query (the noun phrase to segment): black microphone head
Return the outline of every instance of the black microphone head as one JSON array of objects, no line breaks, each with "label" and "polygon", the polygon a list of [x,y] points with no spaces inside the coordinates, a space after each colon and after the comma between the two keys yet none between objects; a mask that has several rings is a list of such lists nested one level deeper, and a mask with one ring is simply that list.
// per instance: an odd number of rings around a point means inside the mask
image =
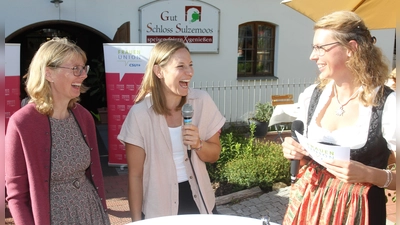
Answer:
[{"label": "black microphone head", "polygon": [[192,118],[193,116],[194,110],[193,112],[193,108],[190,104],[186,103],[188,104],[183,105],[182,110],[182,114],[183,118]]},{"label": "black microphone head", "polygon": [[297,136],[295,132],[296,131],[301,134],[303,134],[304,130],[304,123],[300,120],[296,120],[292,122],[291,129],[291,136],[295,138],[297,138]]}]

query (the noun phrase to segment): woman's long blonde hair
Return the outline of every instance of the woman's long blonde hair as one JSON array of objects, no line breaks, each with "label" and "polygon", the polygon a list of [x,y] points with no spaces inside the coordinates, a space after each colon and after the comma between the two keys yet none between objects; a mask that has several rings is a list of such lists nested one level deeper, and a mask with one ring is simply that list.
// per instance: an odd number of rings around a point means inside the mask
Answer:
[{"label": "woman's long blonde hair", "polygon": [[[162,67],[167,64],[171,56],[178,50],[184,48],[189,51],[186,45],[182,42],[174,40],[163,40],[156,44],[153,48],[151,52],[149,60],[146,66],[145,72],[141,86],[139,91],[136,97],[135,102],[137,103],[143,100],[147,94],[151,93],[151,97],[153,105],[153,109],[157,114],[164,115],[169,115],[170,112],[166,105],[166,99],[163,90],[163,86],[160,79],[156,75],[153,70],[154,64]],[[183,96],[180,103],[175,110],[179,110],[186,102],[186,96]]]},{"label": "woman's long blonde hair", "polygon": [[[55,68],[67,60],[72,57],[81,57],[84,63],[86,63],[87,59],[85,52],[78,46],[65,38],[59,38],[57,37],[42,44],[34,56],[28,70],[26,84],[26,90],[32,100],[29,101],[35,103],[37,109],[40,113],[51,116],[53,112],[53,101],[50,83],[46,79],[46,67]],[[77,98],[71,99],[68,105],[68,108],[73,108],[80,97]],[[88,89],[82,85],[81,88],[81,93],[84,93]]]},{"label": "woman's long blonde hair", "polygon": [[[314,26],[314,30],[321,29],[326,29],[332,31],[333,37],[345,47],[353,52],[352,55],[346,63],[347,68],[351,71],[354,76],[354,82],[363,86],[363,90],[359,95],[360,100],[365,106],[376,105],[378,100],[383,92],[383,88],[382,88],[379,96],[375,99],[374,89],[379,86],[383,87],[386,81],[389,69],[388,66],[388,61],[383,55],[381,49],[375,46],[376,38],[371,36],[370,32],[361,18],[356,13],[348,11],[337,11],[321,18]],[[326,86],[326,84],[330,82],[330,79],[321,79],[319,81],[322,88]],[[352,48],[348,42],[352,40],[356,41],[359,46],[355,49]]]}]

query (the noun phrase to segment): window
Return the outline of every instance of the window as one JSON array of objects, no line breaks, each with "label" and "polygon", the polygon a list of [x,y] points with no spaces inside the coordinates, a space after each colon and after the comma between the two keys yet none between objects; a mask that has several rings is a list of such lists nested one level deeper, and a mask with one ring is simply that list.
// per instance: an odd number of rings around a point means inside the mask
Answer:
[{"label": "window", "polygon": [[238,44],[238,64],[237,71],[238,77],[242,78],[251,77],[261,77],[274,76],[274,60],[275,38],[275,25],[265,22],[250,22],[239,25]]}]

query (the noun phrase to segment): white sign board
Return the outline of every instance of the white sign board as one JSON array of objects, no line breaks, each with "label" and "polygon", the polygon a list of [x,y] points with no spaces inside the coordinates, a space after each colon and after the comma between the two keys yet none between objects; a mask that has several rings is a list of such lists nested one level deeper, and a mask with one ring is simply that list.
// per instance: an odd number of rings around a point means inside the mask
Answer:
[{"label": "white sign board", "polygon": [[103,43],[106,78],[107,98],[108,124],[108,154],[109,166],[114,165],[119,166],[127,164],[126,159],[126,153],[124,145],[117,139],[119,133],[126,116],[133,104],[140,87],[151,52],[155,44],[133,43],[125,44],[109,43],[111,44]]},{"label": "white sign board", "polygon": [[19,110],[21,105],[20,102],[20,81],[21,83],[20,76],[20,48],[21,50],[20,44],[12,44],[6,43],[5,48],[5,95],[4,100],[5,98],[5,123],[7,128],[8,121],[12,114]]},{"label": "white sign board", "polygon": [[16,44],[6,43],[5,48],[5,57],[6,55],[5,62],[5,76],[20,76],[20,44]]},{"label": "white sign board", "polygon": [[172,0],[162,1],[154,1],[139,8],[140,16],[140,43],[156,43],[165,39],[173,39],[180,40],[185,43],[191,52],[204,53],[218,53],[219,49],[219,24],[220,10],[212,5],[199,1]]},{"label": "white sign board", "polygon": [[107,73],[119,73],[119,80],[121,81],[126,73],[138,73],[143,74],[149,57],[154,44],[144,44],[126,43],[128,44],[122,43],[104,43],[105,69]]}]

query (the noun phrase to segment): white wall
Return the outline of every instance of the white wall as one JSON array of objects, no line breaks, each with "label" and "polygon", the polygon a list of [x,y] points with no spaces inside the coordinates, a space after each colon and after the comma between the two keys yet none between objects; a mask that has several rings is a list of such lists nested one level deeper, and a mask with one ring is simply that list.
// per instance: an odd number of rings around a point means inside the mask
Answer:
[{"label": "white wall", "polygon": [[250,21],[267,21],[278,25],[276,39],[276,60],[275,69],[276,75],[283,79],[294,76],[309,76],[309,73],[299,74],[295,72],[302,68],[309,71],[314,69],[315,65],[309,62],[307,55],[310,50],[309,44],[304,40],[312,40],[312,21],[292,10],[288,7],[281,4],[279,0],[254,0],[248,1],[238,0],[234,1],[230,0],[208,0],[207,2],[213,5],[221,10],[220,27],[221,32],[220,39],[220,53],[217,55],[197,55],[193,56],[197,76],[193,81],[204,80],[199,78],[199,75],[206,80],[212,81],[221,80],[236,80],[237,76],[236,72],[237,58],[237,47],[238,25]]},{"label": "white wall", "polygon": [[[308,78],[317,76],[317,67],[309,59],[313,34],[313,22],[299,13],[284,5],[280,4],[280,0],[204,0],[208,3],[220,9],[220,49],[218,54],[207,54],[193,53],[192,57],[194,62],[195,74],[193,81],[197,82],[226,81],[236,81],[237,46],[238,24],[250,21],[267,21],[278,25],[276,35],[276,58],[275,71],[279,79],[287,80],[289,78]],[[58,9],[48,0],[16,0],[7,2],[7,8],[0,9],[0,13],[4,15],[5,21],[5,37],[20,29],[34,23],[50,20],[67,20],[87,25],[103,33],[112,39],[118,27],[125,22],[130,21],[131,27],[131,42],[139,42],[139,7],[151,2],[147,0],[65,0]],[[393,57],[394,29],[388,30],[372,31],[378,40],[377,45],[381,47],[391,63]]]},{"label": "white wall", "polygon": [[377,41],[376,45],[380,47],[385,56],[388,58],[390,65],[390,71],[392,70],[393,64],[395,67],[395,63],[393,59],[394,44],[395,30],[396,29],[388,29],[386,30],[371,30],[371,35],[376,37]]}]

